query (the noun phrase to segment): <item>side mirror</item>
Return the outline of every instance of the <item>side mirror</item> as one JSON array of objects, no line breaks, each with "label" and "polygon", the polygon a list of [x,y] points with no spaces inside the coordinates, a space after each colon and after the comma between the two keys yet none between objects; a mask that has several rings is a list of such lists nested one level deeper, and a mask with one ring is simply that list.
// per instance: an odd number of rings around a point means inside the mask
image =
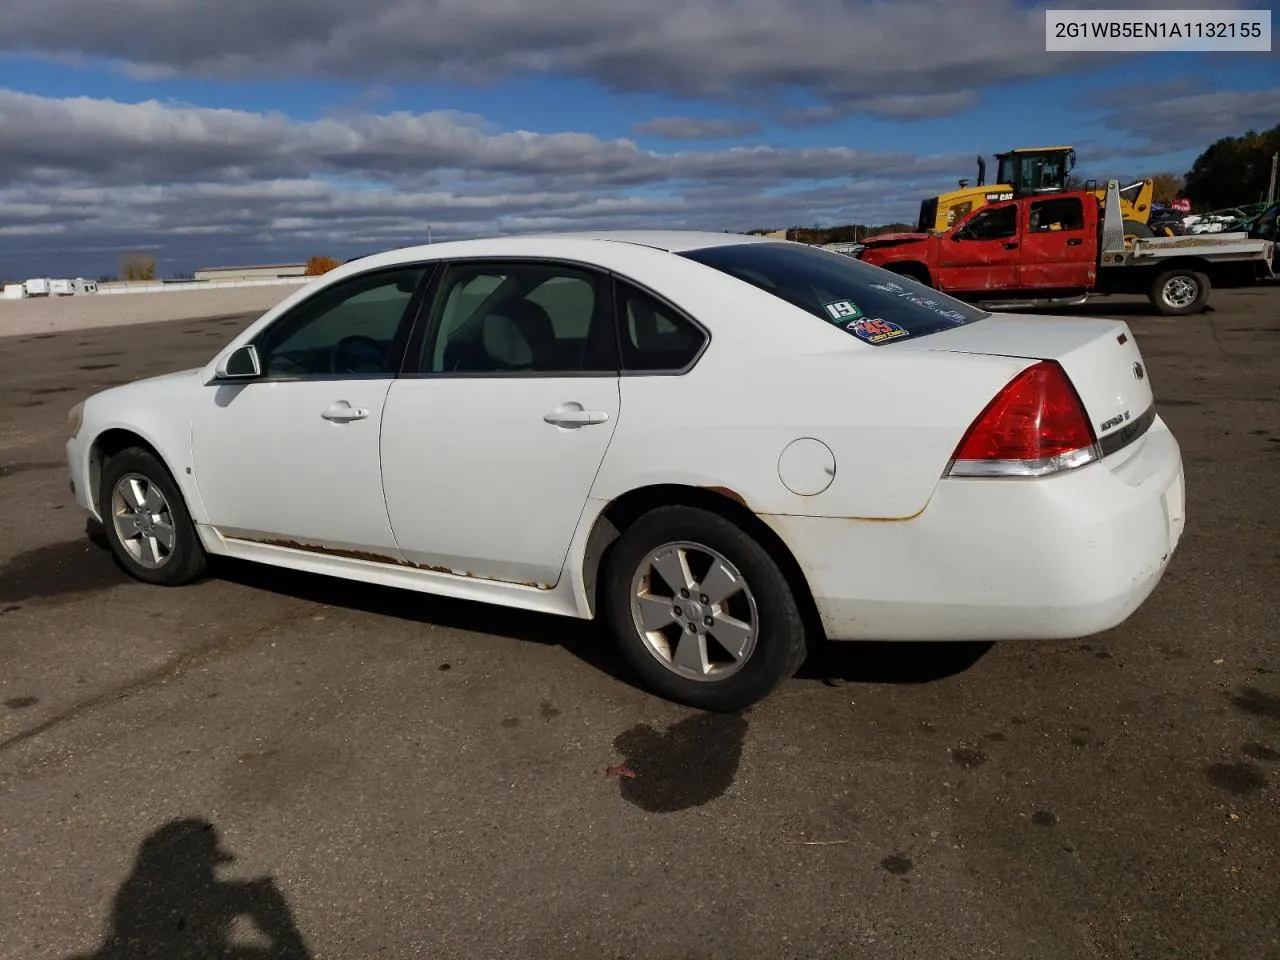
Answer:
[{"label": "side mirror", "polygon": [[255,378],[261,375],[261,366],[256,346],[249,344],[238,348],[224,358],[216,369],[216,374],[219,378],[232,379],[248,379]]}]

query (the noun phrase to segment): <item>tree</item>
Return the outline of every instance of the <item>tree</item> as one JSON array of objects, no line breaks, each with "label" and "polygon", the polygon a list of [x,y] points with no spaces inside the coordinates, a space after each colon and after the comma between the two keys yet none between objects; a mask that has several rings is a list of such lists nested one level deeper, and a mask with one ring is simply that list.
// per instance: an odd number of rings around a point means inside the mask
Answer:
[{"label": "tree", "polygon": [[308,262],[305,273],[306,276],[320,276],[336,268],[340,265],[337,260],[326,256],[312,256]]},{"label": "tree", "polygon": [[126,281],[154,281],[156,277],[156,260],[154,256],[146,253],[129,253],[121,256],[120,267],[120,277]]},{"label": "tree", "polygon": [[1185,176],[1184,194],[1197,210],[1204,211],[1264,201],[1270,180],[1272,156],[1280,150],[1280,123],[1261,133],[1250,130],[1240,137],[1225,137],[1213,142],[1194,162],[1192,168]]},{"label": "tree", "polygon": [[1170,204],[1179,197],[1184,187],[1184,182],[1183,178],[1171,172],[1163,172],[1152,175],[1153,187],[1153,199],[1155,203]]}]

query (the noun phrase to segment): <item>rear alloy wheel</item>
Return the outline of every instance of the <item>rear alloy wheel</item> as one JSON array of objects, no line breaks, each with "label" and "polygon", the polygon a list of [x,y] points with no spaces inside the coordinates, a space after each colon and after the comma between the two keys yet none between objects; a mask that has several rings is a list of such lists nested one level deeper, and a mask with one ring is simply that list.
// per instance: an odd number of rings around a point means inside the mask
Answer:
[{"label": "rear alloy wheel", "polygon": [[181,585],[198,579],[206,569],[206,557],[180,492],[166,468],[150,452],[140,448],[131,448],[111,457],[103,468],[99,501],[107,540],[117,560],[132,577],[147,583],[169,586]]},{"label": "rear alloy wheel", "polygon": [[788,582],[767,552],[740,528],[719,515],[694,508],[677,506],[655,509],[628,528],[616,544],[606,574],[606,616],[625,656],[654,691],[677,702],[704,709],[734,711],[762,699],[800,667],[808,647],[802,618]]},{"label": "rear alloy wheel", "polygon": [[1209,278],[1204,273],[1186,268],[1176,268],[1161,272],[1153,281],[1148,292],[1149,299],[1158,312],[1167,316],[1183,316],[1201,311],[1207,302],[1211,287]]}]

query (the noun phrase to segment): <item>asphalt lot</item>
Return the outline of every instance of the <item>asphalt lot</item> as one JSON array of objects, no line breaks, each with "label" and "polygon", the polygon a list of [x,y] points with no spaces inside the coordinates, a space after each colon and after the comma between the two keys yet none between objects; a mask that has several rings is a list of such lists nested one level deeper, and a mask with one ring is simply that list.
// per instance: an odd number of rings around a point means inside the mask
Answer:
[{"label": "asphalt lot", "polygon": [[[1133,324],[1164,416],[1182,442],[1188,473],[1188,530],[1166,578],[1148,604],[1120,630],[1081,642],[847,647],[819,659],[772,698],[739,717],[701,715],[642,693],[592,626],[262,569],[223,565],[217,578],[175,591],[130,582],[91,539],[67,489],[63,455],[66,409],[95,388],[200,364],[250,316],[0,339],[0,958],[166,957],[192,932],[293,946],[234,957],[737,958],[1280,958],[1280,512],[1280,287],[1214,292],[1214,312],[1181,321],[1152,318],[1136,300],[1089,308]],[[236,859],[216,866],[213,840]],[[636,778],[605,775],[624,762]],[[119,951],[128,936],[147,948]]]}]

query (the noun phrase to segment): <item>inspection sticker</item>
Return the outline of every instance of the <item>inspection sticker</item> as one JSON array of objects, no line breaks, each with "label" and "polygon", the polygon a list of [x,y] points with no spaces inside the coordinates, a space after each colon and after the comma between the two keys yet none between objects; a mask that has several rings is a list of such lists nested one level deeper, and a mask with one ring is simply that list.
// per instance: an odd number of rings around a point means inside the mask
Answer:
[{"label": "inspection sticker", "polygon": [[864,318],[847,324],[846,328],[860,338],[870,343],[877,344],[892,339],[909,335],[908,331],[896,323],[879,318]]},{"label": "inspection sticker", "polygon": [[860,308],[850,300],[842,300],[823,305],[833,321],[847,321],[861,318],[863,314]]}]

